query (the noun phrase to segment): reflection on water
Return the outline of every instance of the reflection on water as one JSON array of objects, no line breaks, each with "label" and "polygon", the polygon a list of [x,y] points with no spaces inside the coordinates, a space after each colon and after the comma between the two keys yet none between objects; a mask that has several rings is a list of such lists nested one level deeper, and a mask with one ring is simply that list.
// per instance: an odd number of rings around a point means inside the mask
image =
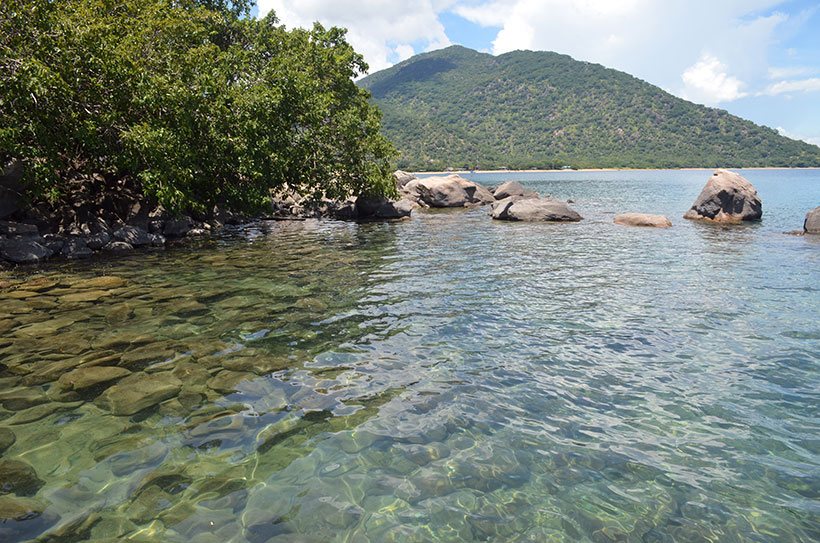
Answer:
[{"label": "reflection on water", "polygon": [[[820,252],[809,240],[780,235],[780,214],[756,226],[728,230],[676,220],[707,176],[655,171],[656,177],[522,178],[543,193],[569,194],[586,220],[576,226],[492,223],[483,211],[428,213],[399,224],[263,223],[232,231],[200,247],[141,254],[94,265],[70,264],[36,273],[22,271],[0,274],[0,518],[0,541],[93,541],[109,540],[210,542],[349,541],[809,541],[820,537],[818,431]],[[666,212],[676,225],[668,231],[612,226],[609,209]],[[805,197],[820,199],[820,177],[800,181],[793,203],[780,193],[770,197],[775,209],[797,208]],[[621,191],[660,185],[664,200],[645,199],[640,210]],[[767,184],[755,181],[766,202]]]}]

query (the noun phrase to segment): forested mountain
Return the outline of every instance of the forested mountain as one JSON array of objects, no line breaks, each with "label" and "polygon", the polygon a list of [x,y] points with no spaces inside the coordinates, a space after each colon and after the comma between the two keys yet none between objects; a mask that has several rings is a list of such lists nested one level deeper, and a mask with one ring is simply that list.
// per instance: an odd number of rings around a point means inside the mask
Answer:
[{"label": "forested mountain", "polygon": [[820,166],[820,148],[780,136],[777,132],[716,109],[693,104],[625,73],[550,52],[517,51],[495,57],[458,46],[420,55],[362,79],[359,84],[371,92],[373,101],[382,109],[384,134],[395,143],[401,153],[399,168],[415,170],[436,170],[446,168],[542,168],[567,166],[578,167],[685,167]]}]

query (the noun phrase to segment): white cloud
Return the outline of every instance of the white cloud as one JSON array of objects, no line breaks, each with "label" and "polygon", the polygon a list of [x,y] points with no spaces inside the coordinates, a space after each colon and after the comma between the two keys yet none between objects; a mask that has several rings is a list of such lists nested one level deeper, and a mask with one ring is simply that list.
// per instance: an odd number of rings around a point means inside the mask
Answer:
[{"label": "white cloud", "polygon": [[777,132],[782,136],[792,139],[797,140],[801,140],[808,143],[818,146],[820,146],[820,136],[816,137],[799,136],[791,133],[785,129],[781,127],[777,127]]},{"label": "white cloud", "polygon": [[682,94],[687,99],[710,105],[715,105],[722,102],[729,102],[748,95],[742,91],[744,83],[735,77],[727,74],[727,67],[718,58],[705,52],[700,58],[697,63],[685,70],[682,77],[685,86]]},{"label": "white cloud", "polygon": [[816,70],[812,68],[803,66],[797,66],[793,67],[769,67],[768,72],[768,78],[774,80],[791,78],[813,74]]},{"label": "white cloud", "polygon": [[810,78],[810,79],[783,81],[770,85],[764,90],[762,94],[773,96],[780,95],[778,94],[805,92],[820,92],[820,78]]},{"label": "white cloud", "polygon": [[451,45],[437,14],[450,6],[454,0],[420,0],[413,2],[370,0],[258,0],[260,16],[273,10],[282,23],[289,27],[299,27],[310,28],[315,20],[327,26],[340,26],[348,29],[348,40],[358,52],[363,54],[370,67],[371,73],[388,67],[418,52],[436,49]]}]

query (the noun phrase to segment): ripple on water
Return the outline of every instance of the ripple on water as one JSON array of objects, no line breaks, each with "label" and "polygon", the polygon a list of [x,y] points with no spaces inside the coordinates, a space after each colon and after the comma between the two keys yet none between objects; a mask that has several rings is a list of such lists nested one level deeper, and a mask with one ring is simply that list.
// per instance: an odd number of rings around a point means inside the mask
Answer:
[{"label": "ripple on water", "polygon": [[[576,225],[528,225],[491,222],[484,210],[421,214],[404,223],[360,225],[330,222],[266,223],[227,228],[220,238],[166,251],[131,255],[94,264],[70,263],[38,272],[2,272],[0,279],[0,506],[0,539],[11,542],[41,537],[53,541],[153,540],[194,542],[357,541],[810,541],[818,538],[818,360],[819,254],[807,240],[779,235],[804,202],[793,194],[820,196],[820,180],[806,173],[750,174],[773,212],[760,225],[727,230],[678,220],[671,230],[655,231],[614,226],[609,211],[634,205],[628,194],[641,194],[641,209],[679,217],[703,185],[702,172],[621,172],[526,176],[522,179],[541,192],[575,199],[585,221]],[[786,182],[794,192],[773,190]]]}]

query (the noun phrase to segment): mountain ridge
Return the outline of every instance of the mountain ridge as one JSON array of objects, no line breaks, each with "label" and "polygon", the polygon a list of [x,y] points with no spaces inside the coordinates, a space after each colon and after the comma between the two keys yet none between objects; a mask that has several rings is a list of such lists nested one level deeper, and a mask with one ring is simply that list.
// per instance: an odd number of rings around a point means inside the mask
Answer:
[{"label": "mountain ridge", "polygon": [[820,167],[820,147],[782,136],[775,131],[720,110],[688,102],[629,74],[553,52],[517,51],[494,56],[460,46],[451,47],[419,55],[364,78],[357,83],[371,92],[373,101],[383,110],[383,133],[395,143],[400,152],[399,167],[418,171],[453,168],[476,169],[548,169],[568,166],[580,168]]}]

